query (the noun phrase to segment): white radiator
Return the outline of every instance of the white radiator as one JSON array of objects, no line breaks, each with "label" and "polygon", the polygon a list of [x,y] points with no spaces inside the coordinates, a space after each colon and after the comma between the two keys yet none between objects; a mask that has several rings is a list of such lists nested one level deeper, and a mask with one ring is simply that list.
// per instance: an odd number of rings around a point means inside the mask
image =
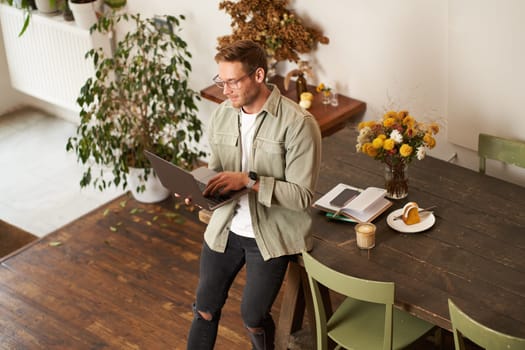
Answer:
[{"label": "white radiator", "polygon": [[79,111],[76,101],[82,86],[88,77],[93,76],[94,72],[92,63],[84,58],[85,54],[92,46],[109,48],[109,39],[99,36],[94,40],[87,30],[81,29],[73,22],[65,22],[61,15],[47,16],[34,12],[26,32],[20,38],[18,35],[23,25],[23,15],[21,11],[9,6],[0,4],[0,22],[3,34],[5,50],[12,86],[16,89],[35,97],[56,105],[75,111]]}]

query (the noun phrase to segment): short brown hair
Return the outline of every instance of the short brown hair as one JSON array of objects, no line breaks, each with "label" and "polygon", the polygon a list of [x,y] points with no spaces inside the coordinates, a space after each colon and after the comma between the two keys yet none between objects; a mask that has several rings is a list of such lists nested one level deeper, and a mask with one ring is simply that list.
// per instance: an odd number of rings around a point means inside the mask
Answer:
[{"label": "short brown hair", "polygon": [[260,45],[253,41],[249,40],[240,40],[226,46],[218,48],[218,52],[215,56],[215,60],[217,63],[222,61],[231,62],[241,62],[246,73],[254,71],[259,67],[264,69],[265,77],[267,70],[267,59],[265,51]]}]

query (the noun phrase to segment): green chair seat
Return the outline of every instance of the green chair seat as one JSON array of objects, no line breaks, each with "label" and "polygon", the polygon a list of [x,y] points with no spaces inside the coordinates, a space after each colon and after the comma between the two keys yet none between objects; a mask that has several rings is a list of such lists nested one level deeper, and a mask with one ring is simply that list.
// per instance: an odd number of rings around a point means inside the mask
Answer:
[{"label": "green chair seat", "polygon": [[[381,304],[365,302],[357,300],[348,297],[337,309],[327,323],[328,335],[332,339],[338,344],[352,344],[352,348],[359,349],[383,349],[383,338],[384,332],[385,306]],[[394,308],[393,313],[393,326],[392,349],[401,349],[411,344],[422,335],[433,329],[433,325],[423,321],[403,311]],[[363,325],[371,325],[368,327],[363,327]]]}]

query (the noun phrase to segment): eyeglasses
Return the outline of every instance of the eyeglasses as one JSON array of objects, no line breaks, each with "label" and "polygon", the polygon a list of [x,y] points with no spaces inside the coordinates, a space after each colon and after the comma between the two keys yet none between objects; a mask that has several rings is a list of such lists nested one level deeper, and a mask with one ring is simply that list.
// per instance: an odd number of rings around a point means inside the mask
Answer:
[{"label": "eyeglasses", "polygon": [[217,86],[222,89],[226,86],[231,89],[235,90],[240,89],[240,82],[247,77],[248,77],[256,71],[256,68],[254,69],[248,73],[237,79],[232,79],[225,81],[224,81],[220,79],[218,74],[212,79],[216,86]]}]

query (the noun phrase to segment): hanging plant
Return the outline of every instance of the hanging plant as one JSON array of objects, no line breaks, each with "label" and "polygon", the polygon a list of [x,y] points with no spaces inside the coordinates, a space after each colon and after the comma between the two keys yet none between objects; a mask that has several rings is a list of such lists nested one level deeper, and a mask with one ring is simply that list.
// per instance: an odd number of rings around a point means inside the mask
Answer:
[{"label": "hanging plant", "polygon": [[24,19],[21,30],[18,35],[19,37],[23,35],[26,31],[29,25],[32,13],[32,10],[36,9],[35,0],[0,0],[0,3],[6,3],[10,6],[13,6],[22,10]]}]

